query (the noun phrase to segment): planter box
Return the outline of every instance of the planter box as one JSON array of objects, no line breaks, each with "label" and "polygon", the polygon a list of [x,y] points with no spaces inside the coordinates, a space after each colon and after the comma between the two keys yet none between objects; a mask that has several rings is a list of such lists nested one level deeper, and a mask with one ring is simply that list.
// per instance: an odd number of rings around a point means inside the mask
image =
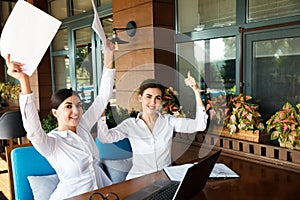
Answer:
[{"label": "planter box", "polygon": [[261,131],[255,130],[257,131],[245,130],[241,130],[233,134],[228,134],[230,133],[226,130],[224,130],[221,132],[221,136],[228,137],[241,140],[249,141],[257,143],[261,143],[268,144],[270,140],[270,136],[265,132],[267,131]]},{"label": "planter box", "polygon": [[241,130],[238,132],[233,134],[229,134],[229,132],[219,127],[212,127],[208,129],[208,133],[215,135],[217,135],[230,138],[241,140],[249,141],[257,143],[269,144],[270,142],[270,135],[267,134],[265,130],[261,131],[255,130],[257,131],[245,130]]},{"label": "planter box", "polygon": [[280,147],[282,147],[295,150],[300,150],[300,146],[296,146],[294,148],[290,142],[284,142],[286,143],[280,142],[278,143],[280,143]]}]

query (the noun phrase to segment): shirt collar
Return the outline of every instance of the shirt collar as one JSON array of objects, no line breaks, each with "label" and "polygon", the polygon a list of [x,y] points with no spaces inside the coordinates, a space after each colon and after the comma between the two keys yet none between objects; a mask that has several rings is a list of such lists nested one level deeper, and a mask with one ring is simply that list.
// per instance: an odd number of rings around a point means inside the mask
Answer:
[{"label": "shirt collar", "polygon": [[[143,113],[141,112],[139,112],[135,120],[136,120],[137,123],[139,120],[141,120],[140,117]],[[158,118],[162,117],[162,114],[158,111],[155,112],[158,114]]]}]

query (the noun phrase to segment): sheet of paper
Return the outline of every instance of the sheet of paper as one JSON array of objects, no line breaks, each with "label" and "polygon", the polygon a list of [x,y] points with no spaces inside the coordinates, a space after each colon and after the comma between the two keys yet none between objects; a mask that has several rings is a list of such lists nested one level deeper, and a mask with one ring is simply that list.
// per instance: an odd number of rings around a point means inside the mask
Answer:
[{"label": "sheet of paper", "polygon": [[194,164],[182,164],[184,165],[173,166],[167,167],[163,169],[165,173],[166,173],[170,180],[175,181],[181,181],[184,177],[189,167],[190,168]]},{"label": "sheet of paper", "polygon": [[94,3],[94,0],[91,0],[94,12],[94,17],[92,25],[92,28],[97,34],[100,38],[102,42],[103,45],[104,43],[104,47],[107,48],[106,41],[106,36],[101,23],[100,21],[96,7]]},{"label": "sheet of paper", "polygon": [[[193,164],[182,164],[184,165],[173,166],[167,167],[163,169],[165,173],[166,173],[170,180],[175,181],[182,181],[187,171]],[[240,176],[227,166],[225,164],[221,163],[216,163],[209,177],[210,178],[236,178],[240,177]]]},{"label": "sheet of paper", "polygon": [[60,26],[61,22],[48,14],[37,8],[31,4],[23,0],[19,0],[16,4],[9,17],[3,29],[0,40],[0,45],[1,57],[6,58],[7,54],[11,54],[11,61],[16,61],[24,64],[23,70],[27,75],[31,76],[32,74],[38,66],[46,51]]},{"label": "sheet of paper", "polygon": [[216,163],[209,177],[210,178],[236,178],[240,177],[240,176],[227,166],[225,164],[221,163]]}]

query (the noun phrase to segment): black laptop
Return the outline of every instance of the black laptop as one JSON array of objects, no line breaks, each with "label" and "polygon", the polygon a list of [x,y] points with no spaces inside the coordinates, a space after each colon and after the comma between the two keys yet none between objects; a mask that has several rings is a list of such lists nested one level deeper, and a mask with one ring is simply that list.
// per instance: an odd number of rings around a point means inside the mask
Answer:
[{"label": "black laptop", "polygon": [[151,184],[128,196],[123,200],[177,200],[190,199],[203,190],[211,172],[222,150],[218,150],[218,151],[208,156],[199,162],[191,166],[187,171],[182,181],[173,181],[165,179],[161,179]]}]

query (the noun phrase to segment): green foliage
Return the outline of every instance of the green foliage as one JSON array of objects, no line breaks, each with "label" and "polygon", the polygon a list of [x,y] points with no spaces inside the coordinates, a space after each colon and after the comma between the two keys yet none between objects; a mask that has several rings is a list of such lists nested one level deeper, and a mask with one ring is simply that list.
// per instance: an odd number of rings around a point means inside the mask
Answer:
[{"label": "green foliage", "polygon": [[267,131],[270,135],[271,140],[276,140],[277,138],[280,142],[284,143],[289,142],[295,147],[296,146],[300,146],[300,140],[299,142],[300,134],[300,111],[299,113],[300,104],[296,104],[296,108],[292,106],[289,102],[286,102],[282,107],[282,109],[278,111],[273,115],[270,118],[266,123],[267,127]]},{"label": "green foliage", "polygon": [[253,97],[246,95],[242,94],[238,94],[240,95],[234,97],[230,95],[227,101],[227,104],[225,110],[225,114],[224,125],[230,134],[234,134],[240,130],[262,130],[265,128],[263,123],[262,122],[261,116],[258,110],[259,106],[256,104],[251,103],[247,102]]},{"label": "green foliage", "polygon": [[138,111],[135,111],[133,108],[129,113],[129,110],[125,108],[123,108],[119,106],[115,107],[111,107],[110,104],[108,104],[106,110],[105,108],[106,121],[108,128],[112,128],[117,126],[119,124],[124,120],[130,117],[136,117],[138,113]]},{"label": "green foliage", "polygon": [[46,133],[50,133],[49,132],[54,129],[58,126],[56,121],[54,120],[50,114],[46,117],[48,118],[42,119],[42,127]]},{"label": "green foliage", "polygon": [[18,84],[10,82],[3,82],[5,83],[0,83],[0,92],[2,100],[14,100],[19,98],[19,94],[21,89],[20,84]]}]

